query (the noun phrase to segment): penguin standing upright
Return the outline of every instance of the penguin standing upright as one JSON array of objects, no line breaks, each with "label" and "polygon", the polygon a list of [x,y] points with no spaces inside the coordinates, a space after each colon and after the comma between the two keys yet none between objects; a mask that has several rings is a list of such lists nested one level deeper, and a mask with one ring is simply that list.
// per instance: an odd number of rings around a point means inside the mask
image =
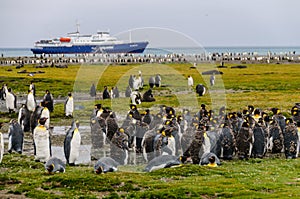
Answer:
[{"label": "penguin standing upright", "polygon": [[29,111],[26,105],[27,104],[23,104],[19,110],[18,118],[18,122],[21,126],[24,132],[26,132],[30,131],[30,118],[31,116]]},{"label": "penguin standing upright", "polygon": [[29,111],[33,112],[35,109],[37,104],[36,103],[36,102],[33,92],[30,90],[29,89],[26,100],[26,105]]},{"label": "penguin standing upright", "polygon": [[40,118],[39,121],[39,125],[34,129],[33,133],[34,145],[34,149],[35,161],[40,162],[46,162],[51,156],[51,143],[49,130],[44,126],[46,122],[47,118]]},{"label": "penguin standing upright", "polygon": [[10,121],[9,130],[8,132],[9,134],[8,152],[11,153],[13,150],[21,154],[23,149],[23,143],[24,135],[23,131],[21,127],[17,121],[13,119],[13,120]]},{"label": "penguin standing upright", "polygon": [[68,96],[68,98],[66,100],[64,105],[65,113],[66,117],[71,117],[71,118],[73,117],[74,103],[73,98],[71,93],[69,91]]},{"label": "penguin standing upright", "polygon": [[90,95],[91,97],[95,97],[96,95],[96,88],[94,83],[93,83],[90,89]]},{"label": "penguin standing upright", "polygon": [[158,73],[155,77],[155,85],[156,87],[160,87],[161,85],[161,77]]},{"label": "penguin standing upright", "polygon": [[134,82],[134,78],[133,75],[130,75],[128,82],[130,88],[132,89],[133,87]]},{"label": "penguin standing upright", "polygon": [[155,78],[156,77],[152,76],[149,78],[149,82],[148,80],[150,88],[154,88],[155,84]]},{"label": "penguin standing upright", "polygon": [[119,163],[123,165],[126,165],[128,160],[128,149],[129,151],[128,144],[128,135],[126,135],[124,130],[123,128],[119,128],[117,132],[114,135],[111,141],[110,149],[111,157]]},{"label": "penguin standing upright", "polygon": [[6,94],[6,106],[9,112],[10,113],[15,112],[16,108],[17,100],[16,96],[13,94],[11,88],[8,88],[8,92]]},{"label": "penguin standing upright", "polygon": [[115,98],[119,98],[120,96],[119,90],[117,86],[115,86],[113,91],[114,97]]},{"label": "penguin standing upright", "polygon": [[106,136],[108,140],[109,143],[112,139],[114,135],[117,131],[119,127],[117,122],[116,120],[116,116],[114,112],[110,112],[109,117],[106,118],[107,129]]},{"label": "penguin standing upright", "polygon": [[4,142],[3,135],[0,131],[0,164],[2,162],[4,151]]},{"label": "penguin standing upright", "polygon": [[62,160],[55,157],[50,158],[47,162],[46,162],[44,166],[48,173],[65,172],[65,166],[66,166],[64,162]]},{"label": "penguin standing upright", "polygon": [[35,85],[33,81],[32,80],[29,86],[29,92],[30,90],[33,94],[34,97],[36,94],[36,90]]},{"label": "penguin standing upright", "polygon": [[129,87],[131,86],[127,86],[125,93],[125,97],[130,97],[132,92],[131,88]]},{"label": "penguin standing upright", "polygon": [[50,112],[53,112],[54,108],[54,100],[52,95],[49,90],[46,90],[46,94],[44,95],[43,100],[45,102],[45,106],[49,109]]},{"label": "penguin standing upright", "polygon": [[30,125],[32,133],[33,133],[34,130],[37,125],[38,127],[39,121],[40,117],[41,119],[41,114],[43,110],[43,107],[38,105],[34,110],[34,112],[32,112],[30,119]]},{"label": "penguin standing upright", "polygon": [[68,164],[72,166],[75,166],[75,160],[76,162],[79,156],[81,140],[81,136],[79,130],[78,131],[79,123],[78,121],[73,121],[71,125],[71,128],[66,132],[66,136],[64,142],[64,149],[65,157],[67,161],[67,165]]}]

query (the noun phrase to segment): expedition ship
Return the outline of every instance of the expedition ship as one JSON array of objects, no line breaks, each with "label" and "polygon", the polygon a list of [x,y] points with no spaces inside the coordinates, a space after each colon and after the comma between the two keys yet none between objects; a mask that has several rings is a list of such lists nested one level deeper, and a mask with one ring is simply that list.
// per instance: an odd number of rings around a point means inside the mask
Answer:
[{"label": "expedition ship", "polygon": [[42,40],[35,42],[34,48],[30,50],[35,54],[74,54],[97,53],[143,53],[148,44],[148,41],[134,42],[125,42],[114,37],[110,36],[109,31],[101,31],[96,33],[98,34],[86,35],[80,34],[78,30],[72,33],[68,33],[66,37],[55,38],[48,40]]}]

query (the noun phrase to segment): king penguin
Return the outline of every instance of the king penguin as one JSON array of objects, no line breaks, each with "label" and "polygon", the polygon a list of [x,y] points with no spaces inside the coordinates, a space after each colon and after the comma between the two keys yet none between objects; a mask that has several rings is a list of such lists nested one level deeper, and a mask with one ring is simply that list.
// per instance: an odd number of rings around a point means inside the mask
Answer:
[{"label": "king penguin", "polygon": [[44,166],[48,173],[54,173],[63,172],[64,174],[65,170],[65,166],[66,166],[64,162],[60,159],[55,157],[50,158],[47,162],[46,162]]},{"label": "king penguin", "polygon": [[22,104],[21,108],[19,110],[18,118],[18,122],[21,126],[24,132],[26,132],[30,131],[30,122],[31,114],[26,105],[27,104]]},{"label": "king penguin", "polygon": [[208,152],[209,153],[204,153],[201,158],[200,161],[200,163],[198,164],[202,165],[206,165],[211,167],[215,167],[221,165],[221,163],[219,159],[214,153]]},{"label": "king penguin", "polygon": [[10,122],[9,127],[9,136],[8,151],[10,154],[13,150],[21,154],[23,150],[23,144],[24,134],[22,129],[19,123],[14,119],[13,118]]},{"label": "king penguin", "polygon": [[4,152],[4,142],[3,135],[0,131],[0,162],[1,164]]},{"label": "king penguin", "polygon": [[117,167],[119,166],[119,163],[115,161],[115,160],[110,157],[104,157],[100,158],[95,164],[94,167],[94,171],[97,175],[98,174],[104,173],[117,171]]},{"label": "king penguin", "polygon": [[187,159],[183,157],[185,156],[179,157],[171,155],[162,155],[157,157],[156,157],[149,162],[145,168],[144,171],[148,172],[152,172],[152,171],[164,168],[169,168],[174,166],[181,165],[181,163],[185,162],[186,160]]},{"label": "king penguin", "polygon": [[76,162],[79,156],[81,140],[81,136],[79,130],[78,131],[79,123],[78,121],[73,121],[71,125],[71,128],[66,132],[66,136],[64,142],[64,149],[65,157],[67,161],[67,165],[68,164],[71,166],[75,166],[75,160]]},{"label": "king penguin", "polygon": [[34,148],[35,161],[39,162],[46,162],[51,156],[51,143],[49,130],[44,126],[46,122],[47,118],[40,118],[39,121],[39,125],[36,127],[35,128],[33,132]]},{"label": "king penguin", "polygon": [[36,102],[33,92],[29,90],[28,93],[26,100],[26,103],[25,103],[29,111],[32,112],[35,110],[37,104],[36,103]]}]

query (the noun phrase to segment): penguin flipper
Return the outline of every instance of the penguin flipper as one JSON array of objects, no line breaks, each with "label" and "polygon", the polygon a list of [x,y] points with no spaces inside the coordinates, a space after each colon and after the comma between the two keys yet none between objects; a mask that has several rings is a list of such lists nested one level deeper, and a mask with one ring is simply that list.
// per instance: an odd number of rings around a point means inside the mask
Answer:
[{"label": "penguin flipper", "polygon": [[67,135],[64,141],[64,149],[65,157],[67,161],[68,164],[69,162],[69,161],[71,146],[70,147],[71,139],[72,139],[67,133]]}]

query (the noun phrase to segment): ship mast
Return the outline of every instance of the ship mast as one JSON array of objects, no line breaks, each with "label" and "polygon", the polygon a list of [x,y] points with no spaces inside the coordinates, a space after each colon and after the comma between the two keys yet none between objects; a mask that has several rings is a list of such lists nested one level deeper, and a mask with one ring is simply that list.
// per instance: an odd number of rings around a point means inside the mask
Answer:
[{"label": "ship mast", "polygon": [[79,34],[79,30],[80,26],[79,22],[77,20],[76,25],[77,31],[75,32]]}]

